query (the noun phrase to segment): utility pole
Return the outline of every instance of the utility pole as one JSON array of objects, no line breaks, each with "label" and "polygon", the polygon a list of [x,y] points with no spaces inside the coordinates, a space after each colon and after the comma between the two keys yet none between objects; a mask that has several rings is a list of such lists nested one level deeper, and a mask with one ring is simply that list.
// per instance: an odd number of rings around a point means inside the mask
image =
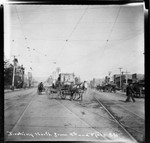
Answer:
[{"label": "utility pole", "polygon": [[120,66],[119,70],[120,68],[120,90],[121,88],[121,70],[122,68]]},{"label": "utility pole", "polygon": [[12,85],[12,90],[14,90],[14,85],[15,73],[15,68],[17,65],[18,61],[15,57],[14,55],[13,65],[14,64],[13,68],[13,72]]},{"label": "utility pole", "polygon": [[108,81],[109,79],[108,83],[110,83],[110,79],[111,71],[108,72],[108,79],[109,77]]},{"label": "utility pole", "polygon": [[127,68],[125,74],[126,72],[126,86],[128,82],[127,83],[128,79],[127,73],[131,73],[129,72],[127,72]]}]

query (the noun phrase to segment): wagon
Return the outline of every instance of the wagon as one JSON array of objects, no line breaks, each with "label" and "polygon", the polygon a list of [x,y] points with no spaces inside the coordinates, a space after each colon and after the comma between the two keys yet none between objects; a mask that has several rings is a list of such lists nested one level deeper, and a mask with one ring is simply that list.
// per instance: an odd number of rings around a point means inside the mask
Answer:
[{"label": "wagon", "polygon": [[71,85],[71,83],[67,84],[69,83],[63,83],[60,87],[56,87],[52,86],[47,88],[46,90],[46,94],[51,98],[53,98],[55,96],[60,97],[62,99],[66,99],[67,96],[70,96],[69,98],[71,99],[69,100],[76,100],[80,99],[82,101],[83,92],[85,92],[80,88],[76,86],[78,85]]},{"label": "wagon", "polygon": [[84,84],[85,84],[84,82],[78,83],[79,84],[75,83],[75,81],[74,74],[72,73],[60,73],[58,78],[55,83],[56,84],[52,83],[54,84],[50,87],[46,89],[48,90],[46,91],[47,95],[52,96],[52,97],[57,94],[57,96],[61,98],[62,99],[66,99],[67,96],[70,96],[70,100],[76,100],[81,99],[82,101],[82,96],[85,88]]},{"label": "wagon", "polygon": [[99,91],[108,92],[112,92],[116,93],[116,88],[117,90],[116,85],[117,84],[111,83],[109,84],[101,86],[99,85],[95,88]]},{"label": "wagon", "polygon": [[37,90],[37,92],[40,96],[42,93],[45,89],[44,87],[39,84]]},{"label": "wagon", "polygon": [[68,96],[70,96],[70,100],[76,100],[80,99],[82,101],[83,92],[85,92],[83,90],[76,85],[71,85],[71,84],[67,86],[66,85],[62,86],[61,91],[61,97],[62,95],[65,100],[66,96],[70,95]]}]

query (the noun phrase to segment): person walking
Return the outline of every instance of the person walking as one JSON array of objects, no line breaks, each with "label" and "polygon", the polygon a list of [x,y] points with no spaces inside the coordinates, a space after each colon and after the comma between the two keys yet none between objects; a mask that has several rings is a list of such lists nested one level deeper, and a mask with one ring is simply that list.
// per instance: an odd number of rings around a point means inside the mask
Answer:
[{"label": "person walking", "polygon": [[132,83],[129,83],[129,84],[126,89],[126,92],[127,98],[125,102],[130,102],[130,97],[133,101],[134,103],[135,101],[135,100],[133,96],[133,92],[134,94],[135,92],[132,87]]}]

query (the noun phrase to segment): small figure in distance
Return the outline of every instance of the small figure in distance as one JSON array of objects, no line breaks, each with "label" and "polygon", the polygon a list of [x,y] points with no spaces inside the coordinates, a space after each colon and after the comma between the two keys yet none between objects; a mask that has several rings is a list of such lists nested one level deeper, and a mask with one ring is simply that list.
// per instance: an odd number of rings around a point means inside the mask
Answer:
[{"label": "small figure in distance", "polygon": [[135,91],[133,90],[132,83],[128,83],[130,84],[127,86],[126,90],[127,100],[126,98],[125,102],[130,102],[130,99],[134,100],[132,101],[135,102],[135,100],[133,96],[134,93],[135,95]]}]

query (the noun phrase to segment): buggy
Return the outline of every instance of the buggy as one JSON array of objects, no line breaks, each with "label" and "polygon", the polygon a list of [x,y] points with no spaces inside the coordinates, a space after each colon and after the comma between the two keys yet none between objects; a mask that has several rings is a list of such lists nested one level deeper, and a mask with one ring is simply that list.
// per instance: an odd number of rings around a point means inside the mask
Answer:
[{"label": "buggy", "polygon": [[[70,96],[70,100],[76,100],[80,99],[82,102],[82,98],[84,91],[84,84],[83,82],[81,83],[76,84],[72,81],[64,80],[62,80],[66,78],[62,77],[64,78],[61,78],[61,73],[58,79],[55,83],[56,84],[54,84],[46,89],[46,94],[52,97],[52,99],[54,95],[56,95],[62,99],[66,99],[66,96]],[[66,75],[68,76],[69,74],[65,74],[66,77]]]}]

